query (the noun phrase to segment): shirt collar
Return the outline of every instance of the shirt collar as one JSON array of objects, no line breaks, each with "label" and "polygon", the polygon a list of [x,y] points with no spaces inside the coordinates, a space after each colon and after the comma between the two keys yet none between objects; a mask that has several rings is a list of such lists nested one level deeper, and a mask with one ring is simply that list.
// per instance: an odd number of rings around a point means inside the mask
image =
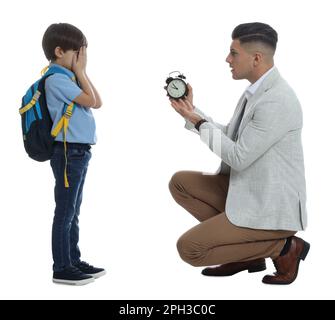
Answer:
[{"label": "shirt collar", "polygon": [[265,73],[254,83],[247,87],[246,91],[245,89],[246,98],[249,99],[253,96],[256,91],[267,76],[274,70],[275,66],[274,66]]},{"label": "shirt collar", "polygon": [[70,78],[74,78],[75,76],[75,74],[70,70],[56,63],[50,63],[49,68],[54,67],[52,66],[62,69]]}]

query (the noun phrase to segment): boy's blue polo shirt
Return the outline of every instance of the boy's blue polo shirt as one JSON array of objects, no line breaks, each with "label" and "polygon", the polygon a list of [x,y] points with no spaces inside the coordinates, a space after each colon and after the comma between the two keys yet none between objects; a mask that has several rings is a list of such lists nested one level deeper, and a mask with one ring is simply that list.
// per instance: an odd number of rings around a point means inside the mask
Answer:
[{"label": "boy's blue polo shirt", "polygon": [[[68,69],[57,64],[52,64],[49,66],[55,65],[63,70],[68,76],[64,74],[56,73],[48,77],[45,84],[46,96],[47,103],[51,118],[53,122],[53,129],[64,114],[64,103],[67,105],[71,103],[74,99],[82,93],[82,91],[76,83],[71,80],[74,75],[74,73]],[[93,114],[90,108],[84,107],[77,104],[70,120],[66,138],[66,142],[75,143],[96,144],[96,127]],[[54,140],[63,142],[63,129]]]}]

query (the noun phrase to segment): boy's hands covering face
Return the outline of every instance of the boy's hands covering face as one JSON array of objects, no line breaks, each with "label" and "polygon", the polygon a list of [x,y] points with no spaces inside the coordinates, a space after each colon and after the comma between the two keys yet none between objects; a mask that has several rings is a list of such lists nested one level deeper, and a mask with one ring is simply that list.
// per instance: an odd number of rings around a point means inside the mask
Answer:
[{"label": "boy's hands covering face", "polygon": [[77,74],[79,72],[86,72],[87,58],[87,48],[85,47],[81,47],[79,51],[80,52],[75,52],[75,54],[73,56],[72,64],[72,68],[73,72]]}]

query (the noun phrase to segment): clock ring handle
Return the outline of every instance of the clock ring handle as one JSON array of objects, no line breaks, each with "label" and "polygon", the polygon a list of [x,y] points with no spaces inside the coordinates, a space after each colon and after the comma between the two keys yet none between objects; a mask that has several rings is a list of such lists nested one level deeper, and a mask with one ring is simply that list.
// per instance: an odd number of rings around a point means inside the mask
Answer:
[{"label": "clock ring handle", "polygon": [[179,71],[173,71],[169,73],[169,77],[174,73],[178,73],[178,76],[176,76],[182,79],[186,79],[186,77]]}]

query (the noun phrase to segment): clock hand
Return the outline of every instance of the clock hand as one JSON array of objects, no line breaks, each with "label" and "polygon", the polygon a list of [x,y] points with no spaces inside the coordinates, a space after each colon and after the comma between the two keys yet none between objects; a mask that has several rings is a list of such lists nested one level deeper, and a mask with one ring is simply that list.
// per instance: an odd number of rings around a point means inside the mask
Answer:
[{"label": "clock hand", "polygon": [[173,88],[177,90],[179,89],[173,84],[172,83]]}]

